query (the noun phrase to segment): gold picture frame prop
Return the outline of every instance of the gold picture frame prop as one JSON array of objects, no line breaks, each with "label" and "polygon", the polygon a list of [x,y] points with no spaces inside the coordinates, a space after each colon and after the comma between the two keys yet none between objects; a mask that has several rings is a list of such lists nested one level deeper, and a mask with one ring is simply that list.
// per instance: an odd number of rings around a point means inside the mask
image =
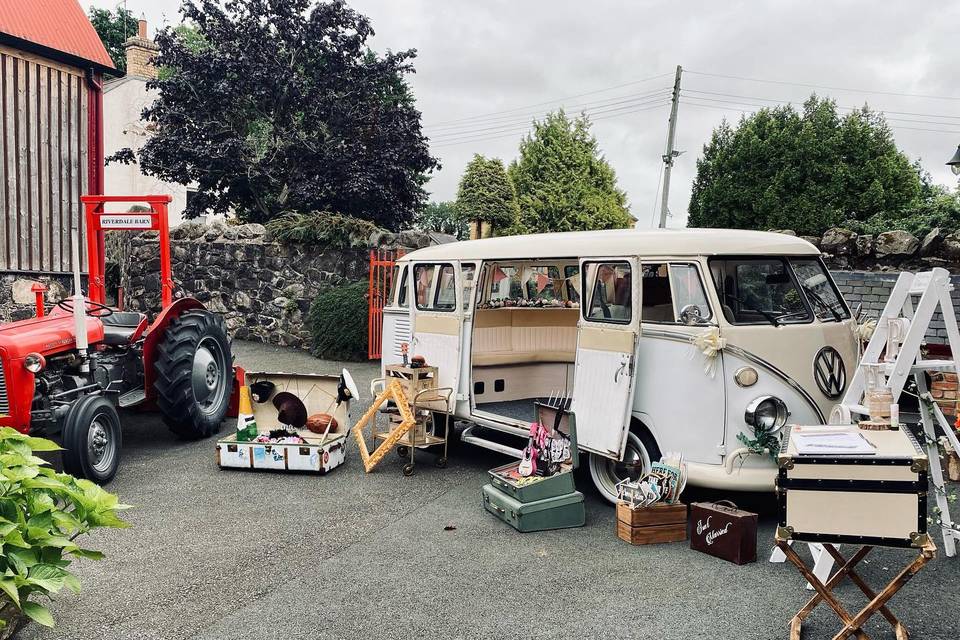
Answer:
[{"label": "gold picture frame prop", "polygon": [[[821,602],[826,602],[845,626],[832,639],[839,640],[852,636],[860,640],[870,638],[862,628],[874,614],[879,612],[894,629],[897,640],[907,640],[910,636],[905,626],[886,606],[887,602],[936,555],[936,547],[930,537],[925,535],[917,556],[882,588],[879,593],[870,588],[854,569],[874,547],[862,546],[849,560],[843,557],[832,543],[823,543],[824,550],[832,556],[840,568],[824,583],[806,565],[803,560],[789,544],[789,540],[778,535],[776,544],[802,575],[817,592],[790,621],[790,640],[800,640],[802,623]],[[869,603],[855,615],[851,615],[833,594],[833,590],[846,576],[868,597]]]},{"label": "gold picture frame prop", "polygon": [[[415,419],[401,385],[399,381],[395,380],[390,382],[376,398],[373,403],[355,425],[353,431],[365,470],[368,473],[374,469],[397,443],[416,423]],[[374,418],[381,405],[392,398],[400,414],[401,421],[391,432],[389,436],[371,453],[368,449],[363,434],[363,428]]]}]

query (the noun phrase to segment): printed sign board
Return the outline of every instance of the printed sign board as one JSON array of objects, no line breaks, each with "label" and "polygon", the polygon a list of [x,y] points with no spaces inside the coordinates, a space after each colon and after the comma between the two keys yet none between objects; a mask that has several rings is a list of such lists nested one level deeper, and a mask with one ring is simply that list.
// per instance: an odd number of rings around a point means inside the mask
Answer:
[{"label": "printed sign board", "polygon": [[103,229],[149,229],[153,228],[153,219],[151,215],[135,214],[123,214],[119,215],[99,215],[99,225]]}]

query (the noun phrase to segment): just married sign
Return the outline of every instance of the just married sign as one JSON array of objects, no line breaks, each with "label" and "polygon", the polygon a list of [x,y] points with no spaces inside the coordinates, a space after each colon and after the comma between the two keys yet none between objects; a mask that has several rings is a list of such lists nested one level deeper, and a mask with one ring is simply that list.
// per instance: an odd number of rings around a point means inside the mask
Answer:
[{"label": "just married sign", "polygon": [[744,564],[756,561],[757,514],[741,510],[729,500],[720,502],[694,503],[690,505],[690,543],[691,548],[737,564]]}]

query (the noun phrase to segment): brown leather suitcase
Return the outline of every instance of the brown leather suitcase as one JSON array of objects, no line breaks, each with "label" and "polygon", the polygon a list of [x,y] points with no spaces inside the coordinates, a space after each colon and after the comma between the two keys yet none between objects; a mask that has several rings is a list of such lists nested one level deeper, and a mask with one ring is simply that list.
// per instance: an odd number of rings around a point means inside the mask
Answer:
[{"label": "brown leather suitcase", "polygon": [[740,510],[732,501],[724,500],[716,502],[694,503],[690,504],[690,548],[740,565],[756,561],[757,530],[758,514]]}]

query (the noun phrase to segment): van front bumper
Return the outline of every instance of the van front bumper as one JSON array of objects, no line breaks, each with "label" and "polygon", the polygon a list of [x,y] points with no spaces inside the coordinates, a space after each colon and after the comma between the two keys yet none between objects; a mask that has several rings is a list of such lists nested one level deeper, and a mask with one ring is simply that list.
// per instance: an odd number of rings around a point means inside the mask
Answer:
[{"label": "van front bumper", "polygon": [[765,464],[761,466],[733,464],[732,472],[728,474],[724,464],[687,463],[688,479],[689,485],[707,488],[740,491],[774,491],[778,470],[771,460],[769,465]]}]

